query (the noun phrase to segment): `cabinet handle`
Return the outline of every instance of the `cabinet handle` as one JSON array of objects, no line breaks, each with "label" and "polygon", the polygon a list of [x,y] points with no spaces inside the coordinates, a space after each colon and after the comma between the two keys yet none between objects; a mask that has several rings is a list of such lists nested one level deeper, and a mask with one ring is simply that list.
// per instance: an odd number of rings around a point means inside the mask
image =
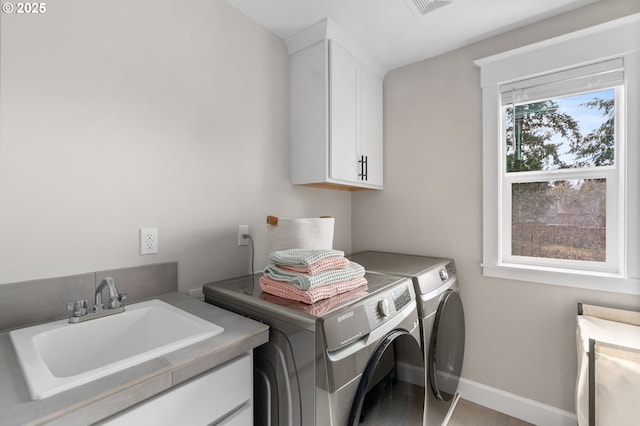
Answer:
[{"label": "cabinet handle", "polygon": [[365,181],[368,180],[368,156],[365,156],[364,159],[364,179]]},{"label": "cabinet handle", "polygon": [[365,170],[365,166],[364,157],[365,156],[361,155],[359,160],[358,161],[358,177],[362,180],[364,180]]},{"label": "cabinet handle", "polygon": [[359,169],[358,176],[361,180],[366,181],[368,180],[368,156],[361,155],[359,161],[358,159],[358,163]]}]

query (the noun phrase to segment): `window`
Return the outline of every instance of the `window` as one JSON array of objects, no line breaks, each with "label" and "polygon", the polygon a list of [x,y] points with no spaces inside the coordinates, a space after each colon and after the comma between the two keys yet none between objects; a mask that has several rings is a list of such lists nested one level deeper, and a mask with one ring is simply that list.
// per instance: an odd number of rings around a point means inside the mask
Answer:
[{"label": "window", "polygon": [[640,268],[634,260],[640,256],[640,195],[640,133],[637,121],[626,117],[639,117],[640,44],[637,30],[640,14],[475,62],[480,66],[483,92],[483,232],[483,274],[491,276],[640,294]]},{"label": "window", "polygon": [[616,153],[623,150],[622,132],[615,127],[621,122],[615,118],[624,116],[623,103],[624,84],[623,61],[618,59],[550,74],[535,78],[501,85],[501,141],[503,164],[501,172],[502,238],[502,258],[505,263],[539,265],[573,269],[616,272],[621,268],[617,242],[624,240],[624,223],[617,220],[622,209],[620,191],[623,181],[616,159]]}]

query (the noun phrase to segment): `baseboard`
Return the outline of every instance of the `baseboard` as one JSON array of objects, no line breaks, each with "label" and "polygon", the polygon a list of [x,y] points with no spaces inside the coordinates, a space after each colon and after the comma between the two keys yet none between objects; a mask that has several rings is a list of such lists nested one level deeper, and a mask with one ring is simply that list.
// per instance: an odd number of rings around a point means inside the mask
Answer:
[{"label": "baseboard", "polygon": [[402,381],[413,384],[418,386],[425,387],[425,374],[424,367],[420,367],[400,361],[396,361],[396,371],[399,379]]},{"label": "baseboard", "polygon": [[577,426],[577,418],[575,414],[564,410],[510,393],[499,389],[494,388],[461,377],[458,390],[462,398],[475,403],[534,424],[548,426]]}]

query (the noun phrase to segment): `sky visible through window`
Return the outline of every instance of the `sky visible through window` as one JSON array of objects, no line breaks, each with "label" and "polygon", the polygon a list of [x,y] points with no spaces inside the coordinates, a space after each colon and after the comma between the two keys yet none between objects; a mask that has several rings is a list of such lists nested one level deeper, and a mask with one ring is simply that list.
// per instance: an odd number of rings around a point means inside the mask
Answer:
[{"label": "sky visible through window", "polygon": [[567,96],[533,101],[521,104],[505,106],[507,172],[538,171],[608,165],[613,164],[614,141],[613,136],[613,104],[615,96],[615,89],[608,89]]},{"label": "sky visible through window", "polygon": [[[587,107],[585,104],[596,99],[607,101],[614,99],[614,89],[601,90],[603,91],[585,93],[563,98],[554,99],[558,106],[558,113],[565,113],[571,116],[577,121],[581,135],[585,137],[590,133],[599,128],[603,124],[606,119],[600,109]],[[560,152],[560,156],[563,161],[569,164],[575,163],[575,155],[569,152],[570,143],[557,134],[552,137],[552,142],[561,144]]]}]

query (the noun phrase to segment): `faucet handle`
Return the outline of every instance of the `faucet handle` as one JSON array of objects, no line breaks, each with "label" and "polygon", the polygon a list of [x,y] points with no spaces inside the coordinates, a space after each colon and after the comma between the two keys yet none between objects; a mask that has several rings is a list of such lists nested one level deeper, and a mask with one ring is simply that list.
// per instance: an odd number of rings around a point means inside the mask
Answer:
[{"label": "faucet handle", "polygon": [[117,294],[117,296],[110,299],[109,307],[112,309],[116,309],[121,307],[122,306],[122,302],[127,298],[127,294],[125,293],[119,293],[121,294]]},{"label": "faucet handle", "polygon": [[87,300],[85,299],[83,300],[77,300],[73,302],[69,302],[67,305],[67,311],[72,312],[72,316],[74,317],[78,317],[83,316],[87,314]]}]

